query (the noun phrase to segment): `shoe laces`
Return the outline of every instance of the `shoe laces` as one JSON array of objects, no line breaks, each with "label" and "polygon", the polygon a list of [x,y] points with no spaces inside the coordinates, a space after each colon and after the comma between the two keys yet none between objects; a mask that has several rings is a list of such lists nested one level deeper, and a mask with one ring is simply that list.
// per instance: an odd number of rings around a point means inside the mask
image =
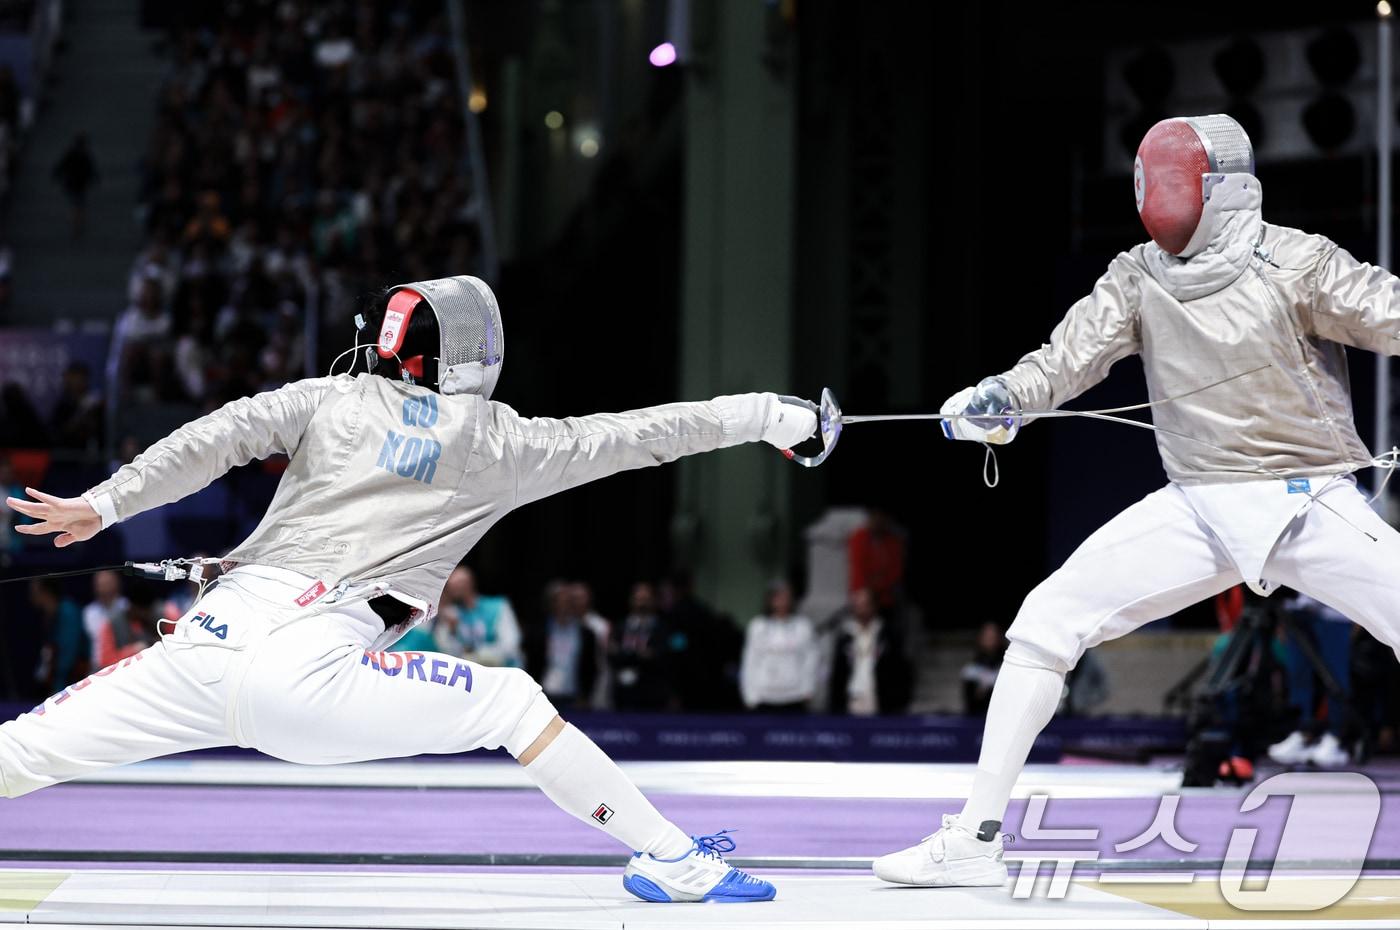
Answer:
[{"label": "shoe laces", "polygon": [[723,861],[723,854],[735,851],[736,844],[732,837],[728,835],[732,832],[729,828],[713,834],[692,837],[697,851],[701,856]]}]

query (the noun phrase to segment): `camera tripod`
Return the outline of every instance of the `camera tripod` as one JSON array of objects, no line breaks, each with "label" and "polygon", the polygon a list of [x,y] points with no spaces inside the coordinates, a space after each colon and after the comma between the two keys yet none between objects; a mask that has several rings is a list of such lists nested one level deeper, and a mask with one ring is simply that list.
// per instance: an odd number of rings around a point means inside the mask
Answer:
[{"label": "camera tripod", "polygon": [[[1271,648],[1280,629],[1293,642],[1334,707],[1345,709],[1349,721],[1358,721],[1363,730],[1353,757],[1360,760],[1370,743],[1365,721],[1321,656],[1314,641],[1297,616],[1279,606],[1262,604],[1247,606],[1223,651],[1201,660],[1165,697],[1166,708],[1186,713],[1190,735],[1183,770],[1183,785],[1214,785],[1220,763],[1229,757],[1237,745],[1248,758],[1260,754],[1274,741],[1275,731],[1283,716],[1284,706],[1275,694],[1273,675],[1282,669]],[[1232,720],[1222,710],[1233,702],[1235,712]]]}]

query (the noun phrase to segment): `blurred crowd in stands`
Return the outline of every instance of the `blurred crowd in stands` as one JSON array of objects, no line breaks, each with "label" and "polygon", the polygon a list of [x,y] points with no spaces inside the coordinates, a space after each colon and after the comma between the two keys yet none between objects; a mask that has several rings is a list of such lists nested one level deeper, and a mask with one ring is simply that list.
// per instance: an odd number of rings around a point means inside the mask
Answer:
[{"label": "blurred crowd in stands", "polygon": [[216,22],[183,27],[172,38],[174,61],[161,89],[159,112],[143,171],[143,208],[149,243],[135,261],[116,336],[128,385],[139,396],[211,406],[297,378],[303,370],[306,311],[356,306],[368,293],[398,279],[421,279],[475,268],[477,237],[472,192],[465,188],[463,112],[454,77],[454,64],[440,4],[333,3],[280,5],[273,23],[254,5],[222,5]]},{"label": "blurred crowd in stands", "polygon": [[[863,565],[866,573],[851,572],[852,586],[844,606],[833,615],[812,619],[800,613],[792,586],[786,581],[771,582],[758,611],[743,629],[697,596],[686,573],[633,584],[624,609],[610,617],[596,609],[590,585],[578,580],[551,580],[537,602],[519,610],[507,597],[481,592],[473,572],[465,563],[450,575],[434,618],[414,628],[392,648],[400,652],[437,652],[487,665],[525,668],[537,679],[556,706],[568,710],[727,712],[747,708],[762,713],[789,714],[815,711],[866,716],[906,712],[913,694],[914,676],[905,611],[897,593],[902,585],[903,540],[887,522],[871,533],[860,531],[850,539],[851,562]],[[55,580],[31,581],[29,599],[44,634],[32,688],[35,696],[52,693],[155,642],[163,621],[175,621],[190,609],[197,589],[193,584],[163,585],[130,581],[109,570],[93,574],[87,603],[67,595]],[[883,588],[868,586],[873,576]]]},{"label": "blurred crowd in stands", "polygon": [[97,571],[91,578],[91,599],[81,606],[55,579],[43,578],[29,582],[29,603],[44,634],[34,674],[35,696],[60,692],[64,687],[149,647],[160,637],[162,622],[176,622],[193,604],[198,589],[193,585],[156,585],[148,582],[128,583],[114,570]]},{"label": "blurred crowd in stands", "polygon": [[[143,445],[179,421],[318,370],[322,326],[329,346],[349,341],[350,309],[394,282],[480,271],[479,211],[466,169],[465,121],[443,7],[424,3],[279,3],[275,22],[256,4],[203,5],[168,35],[169,69],[159,91],[157,116],[141,169],[141,213],[145,242],[131,265],[123,309],[117,306],[106,372],[75,364],[65,378],[65,406],[52,412],[38,410],[19,382],[6,383],[0,396],[0,420],[8,435],[25,435],[29,446],[97,453],[105,440],[119,448],[129,435]],[[52,170],[73,208],[74,235],[81,232],[83,198],[98,176],[85,139],[79,134]],[[0,153],[15,100],[13,76],[0,67]],[[7,274],[0,251],[0,296]],[[118,432],[104,438],[106,421]]]},{"label": "blurred crowd in stands", "polygon": [[[101,390],[94,383],[94,373],[85,362],[72,362],[64,369],[58,397],[48,416],[43,416],[17,383],[9,382],[0,387],[0,434],[8,438],[5,445],[20,448],[42,448],[80,453],[93,457],[99,455],[103,424],[103,402]],[[2,474],[10,465],[7,457],[0,468]]]}]

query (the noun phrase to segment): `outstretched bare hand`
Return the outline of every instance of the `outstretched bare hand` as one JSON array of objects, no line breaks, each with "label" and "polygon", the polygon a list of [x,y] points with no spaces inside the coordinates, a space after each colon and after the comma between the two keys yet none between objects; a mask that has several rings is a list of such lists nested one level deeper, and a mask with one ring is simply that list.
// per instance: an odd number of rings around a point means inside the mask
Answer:
[{"label": "outstretched bare hand", "polygon": [[28,500],[11,497],[6,498],[7,505],[15,511],[40,521],[32,524],[17,524],[14,528],[16,532],[27,535],[58,534],[54,541],[56,547],[65,547],[73,543],[88,540],[97,534],[102,528],[101,518],[83,498],[62,498],[27,487],[25,492],[35,500]]}]

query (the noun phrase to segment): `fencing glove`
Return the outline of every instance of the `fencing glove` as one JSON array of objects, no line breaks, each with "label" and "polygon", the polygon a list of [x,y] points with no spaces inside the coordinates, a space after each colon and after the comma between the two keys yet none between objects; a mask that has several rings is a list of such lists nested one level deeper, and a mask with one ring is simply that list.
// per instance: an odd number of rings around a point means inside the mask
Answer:
[{"label": "fencing glove", "polygon": [[950,397],[939,411],[945,415],[964,415],[970,419],[946,420],[941,423],[944,436],[950,439],[967,440],[993,444],[1004,444],[1012,442],[1021,425],[1019,407],[1004,380],[998,376],[982,379],[977,386],[966,388]]},{"label": "fencing glove", "polygon": [[788,450],[816,434],[818,424],[816,406],[798,398],[766,394],[768,405],[767,416],[761,438],[780,450]]}]

